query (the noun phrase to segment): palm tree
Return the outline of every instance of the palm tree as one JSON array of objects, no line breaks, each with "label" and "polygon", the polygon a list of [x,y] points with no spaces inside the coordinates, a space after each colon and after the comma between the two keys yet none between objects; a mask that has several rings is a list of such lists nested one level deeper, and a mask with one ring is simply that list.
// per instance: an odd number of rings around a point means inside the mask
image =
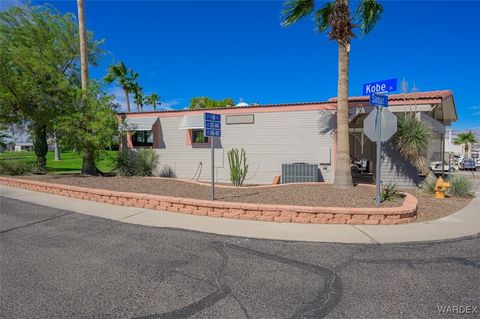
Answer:
[{"label": "palm tree", "polygon": [[154,111],[156,110],[156,106],[161,104],[159,101],[160,97],[158,94],[154,93],[153,93],[149,95],[145,98],[145,104],[154,106],[153,107]]},{"label": "palm tree", "polygon": [[143,90],[136,82],[133,88],[134,97],[134,101],[137,105],[138,112],[143,111],[143,106],[145,102],[145,99],[143,94]]},{"label": "palm tree", "polygon": [[[87,111],[88,105],[86,93],[88,88],[88,81],[89,77],[88,68],[88,56],[87,47],[86,30],[85,21],[84,0],[77,0],[78,17],[79,27],[80,54],[81,70],[81,82],[83,105],[86,113]],[[96,175],[98,171],[95,165],[94,150],[90,148],[86,148],[82,160],[82,174]]]},{"label": "palm tree", "polygon": [[355,36],[353,31],[357,26],[364,35],[371,31],[383,12],[383,7],[374,0],[361,0],[354,15],[351,14],[348,0],[337,0],[329,2],[325,2],[321,8],[315,10],[315,0],[286,0],[284,9],[282,12],[282,26],[289,26],[295,23],[302,18],[314,13],[314,20],[318,31],[323,32],[328,30],[328,37],[338,43],[339,54],[338,65],[338,86],[337,117],[336,134],[337,142],[335,174],[334,185],[338,188],[344,188],[353,186],[350,168],[348,99],[348,78],[350,43]]},{"label": "palm tree", "polygon": [[103,80],[108,83],[112,83],[118,81],[123,90],[125,94],[126,102],[127,112],[131,112],[130,106],[129,93],[133,91],[138,75],[138,73],[136,73],[130,68],[127,69],[124,63],[120,61],[115,65],[108,67],[108,73]]},{"label": "palm tree", "polygon": [[467,158],[471,158],[471,145],[477,143],[477,141],[476,137],[474,133],[470,131],[470,132],[463,133],[459,133],[454,140],[454,144],[459,145],[464,145],[464,152]]}]

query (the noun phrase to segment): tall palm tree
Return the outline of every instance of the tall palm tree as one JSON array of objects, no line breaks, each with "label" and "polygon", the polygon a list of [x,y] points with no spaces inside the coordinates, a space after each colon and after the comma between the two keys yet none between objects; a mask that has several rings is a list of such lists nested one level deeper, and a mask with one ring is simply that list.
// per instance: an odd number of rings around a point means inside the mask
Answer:
[{"label": "tall palm tree", "polygon": [[383,7],[374,0],[361,0],[354,15],[351,14],[348,0],[338,0],[326,2],[318,9],[315,8],[315,0],[286,0],[282,15],[282,26],[289,26],[295,23],[303,17],[313,14],[317,30],[320,32],[328,31],[328,37],[338,43],[339,56],[338,61],[338,90],[336,135],[337,141],[335,174],[334,185],[339,188],[345,188],[353,186],[350,167],[349,136],[348,93],[348,82],[349,56],[351,45],[351,39],[356,37],[353,30],[358,27],[361,33],[365,35],[371,31],[383,12]]},{"label": "tall palm tree", "polygon": [[145,102],[145,99],[143,93],[143,89],[136,83],[133,88],[134,98],[134,102],[135,102],[137,106],[137,110],[140,112],[143,111],[143,106]]},{"label": "tall palm tree", "polygon": [[124,63],[121,61],[114,65],[113,65],[108,68],[108,72],[104,79],[104,81],[108,83],[112,83],[118,81],[123,90],[125,95],[126,101],[127,112],[131,112],[129,96],[129,93],[133,91],[138,75],[138,73],[133,72],[132,68],[127,68]]},{"label": "tall palm tree", "polygon": [[154,111],[156,110],[156,106],[162,104],[158,101],[160,100],[160,96],[158,94],[154,93],[153,93],[149,95],[145,98],[145,104],[154,106],[153,107]]},{"label": "tall palm tree", "polygon": [[474,133],[470,131],[470,132],[463,133],[459,133],[454,140],[454,144],[459,145],[463,145],[464,147],[464,151],[467,158],[471,158],[471,145],[477,143],[477,141],[476,137]]},{"label": "tall palm tree", "polygon": [[[85,21],[84,0],[77,0],[78,17],[79,27],[80,56],[81,68],[81,83],[83,103],[86,113],[88,107],[86,94],[88,87],[89,72],[88,71],[88,56],[87,47],[86,30]],[[94,150],[90,148],[86,148],[82,160],[82,174],[96,175],[98,171],[95,165]]]}]

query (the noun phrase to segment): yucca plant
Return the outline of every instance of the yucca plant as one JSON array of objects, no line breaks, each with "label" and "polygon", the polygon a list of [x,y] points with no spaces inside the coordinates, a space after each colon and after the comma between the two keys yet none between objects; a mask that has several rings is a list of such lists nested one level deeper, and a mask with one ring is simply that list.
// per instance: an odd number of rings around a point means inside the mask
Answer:
[{"label": "yucca plant", "polygon": [[437,182],[437,178],[432,174],[432,175],[427,176],[423,182],[421,183],[420,187],[423,191],[424,192],[430,194],[434,194],[436,182]]},{"label": "yucca plant", "polygon": [[176,174],[175,169],[170,166],[165,166],[161,171],[159,175],[160,175],[160,177],[172,178],[176,178]]},{"label": "yucca plant", "polygon": [[468,197],[472,195],[471,190],[472,192],[472,184],[469,179],[465,176],[460,174],[453,174],[448,178],[448,182],[450,182],[450,187],[447,191],[447,195],[451,196],[462,197]]},{"label": "yucca plant", "polygon": [[242,186],[248,172],[248,167],[246,153],[244,149],[239,150],[235,148],[228,151],[228,158],[230,170],[230,180],[234,186]]},{"label": "yucca plant", "polygon": [[390,183],[386,185],[382,185],[381,194],[382,203],[384,201],[391,201],[401,197],[401,193],[398,190],[396,184],[394,184]]},{"label": "yucca plant", "polygon": [[118,176],[132,176],[136,175],[137,165],[137,161],[136,159],[137,155],[135,152],[128,150],[121,150],[118,155],[114,164],[114,170]]},{"label": "yucca plant", "polygon": [[159,156],[154,149],[142,149],[138,151],[136,159],[137,159],[137,170],[136,175],[141,176],[153,176],[153,171],[154,171],[158,164]]},{"label": "yucca plant", "polygon": [[414,115],[406,115],[406,116],[398,118],[398,126],[397,131],[392,140],[392,144],[393,148],[399,151],[401,155],[420,171],[423,174],[427,176],[433,176],[430,169],[429,163],[426,157],[426,153],[432,134],[431,130],[427,125],[416,119]]}]

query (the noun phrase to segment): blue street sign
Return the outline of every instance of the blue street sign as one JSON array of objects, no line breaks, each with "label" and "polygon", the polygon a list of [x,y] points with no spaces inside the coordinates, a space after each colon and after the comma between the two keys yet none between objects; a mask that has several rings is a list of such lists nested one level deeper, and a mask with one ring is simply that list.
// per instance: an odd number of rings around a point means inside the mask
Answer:
[{"label": "blue street sign", "polygon": [[204,135],[207,137],[221,137],[221,115],[219,114],[208,113],[204,113]]},{"label": "blue street sign", "polygon": [[221,130],[209,129],[205,129],[205,136],[208,137],[221,137]]},{"label": "blue street sign", "polygon": [[388,107],[388,97],[387,95],[379,94],[372,93],[370,96],[370,105],[373,106],[377,106]]},{"label": "blue street sign", "polygon": [[205,115],[205,120],[219,122],[221,121],[221,115],[219,114],[208,113],[204,113]]},{"label": "blue street sign", "polygon": [[396,91],[397,89],[397,79],[391,79],[387,80],[363,84],[363,95],[369,95],[373,93],[388,92]]}]

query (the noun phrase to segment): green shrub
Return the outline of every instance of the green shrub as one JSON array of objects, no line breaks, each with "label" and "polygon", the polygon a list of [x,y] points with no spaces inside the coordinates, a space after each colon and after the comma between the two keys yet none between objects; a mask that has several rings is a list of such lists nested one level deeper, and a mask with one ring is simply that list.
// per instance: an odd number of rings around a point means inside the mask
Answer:
[{"label": "green shrub", "polygon": [[137,166],[136,175],[141,176],[153,176],[153,172],[157,166],[159,157],[157,153],[152,149],[142,149],[138,151],[136,158]]},{"label": "green shrub", "polygon": [[228,153],[228,158],[230,170],[230,180],[234,186],[242,186],[248,172],[248,167],[246,154],[244,149],[239,150],[237,149],[231,149]]},{"label": "green shrub", "polygon": [[427,176],[420,186],[420,187],[423,191],[424,192],[430,194],[434,194],[435,187],[437,180],[437,178]]},{"label": "green shrub", "polygon": [[114,170],[118,176],[132,176],[136,175],[137,169],[137,156],[136,152],[128,150],[123,150],[119,152],[114,164]]},{"label": "green shrub", "polygon": [[172,178],[176,178],[176,174],[175,170],[171,167],[169,166],[165,166],[161,171],[159,175],[161,177]]},{"label": "green shrub", "polygon": [[398,190],[395,184],[390,183],[386,185],[382,185],[381,194],[382,201],[391,201],[401,197],[401,193]]},{"label": "green shrub", "polygon": [[447,181],[450,182],[450,187],[447,191],[447,195],[451,196],[464,197],[468,197],[472,195],[471,193],[472,189],[472,184],[468,178],[464,175],[458,174],[451,174]]},{"label": "green shrub", "polygon": [[33,172],[35,168],[35,163],[20,159],[6,159],[4,160],[0,160],[0,175],[8,175],[12,176],[19,175],[24,175],[29,174]]}]

